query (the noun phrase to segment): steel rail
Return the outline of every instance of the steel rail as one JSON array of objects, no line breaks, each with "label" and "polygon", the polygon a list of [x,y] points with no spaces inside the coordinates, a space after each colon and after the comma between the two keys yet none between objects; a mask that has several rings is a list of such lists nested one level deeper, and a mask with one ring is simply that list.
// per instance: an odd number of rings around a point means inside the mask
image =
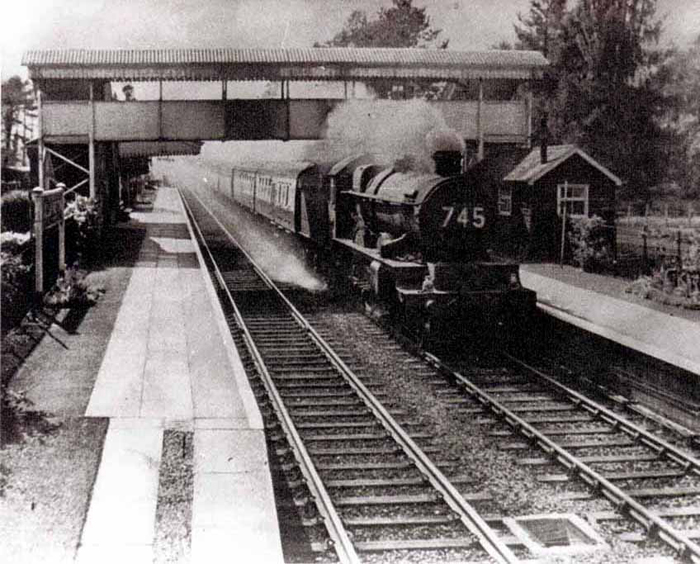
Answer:
[{"label": "steel rail", "polygon": [[441,495],[443,499],[459,517],[461,522],[478,538],[482,547],[495,561],[507,564],[514,564],[520,561],[472,506],[465,501],[459,492],[408,435],[361,381],[280,290],[263,270],[259,268],[250,255],[224,227],[218,219],[211,215],[229,238],[249,260],[256,272],[287,306],[295,319],[327,356],[385,427],[397,443],[401,445],[406,453]]},{"label": "steel rail", "polygon": [[653,514],[618,487],[551,440],[533,426],[522,419],[481,389],[462,374],[451,369],[431,353],[423,352],[423,357],[438,370],[454,376],[470,395],[518,431],[534,444],[543,450],[557,462],[579,475],[588,485],[597,490],[605,497],[614,504],[619,512],[629,515],[644,527],[650,536],[656,536],[676,551],[681,558],[685,558],[696,564],[700,564],[700,546],[684,536],[659,517]]},{"label": "steel rail", "polygon": [[255,262],[249,254],[223,226],[216,217],[212,216],[228,236],[239,248],[251,263],[256,272],[287,306],[297,322],[309,335],[365,402],[395,440],[404,450],[456,514],[460,517],[461,522],[476,536],[487,553],[497,561],[510,564],[516,563],[520,561],[507,546],[494,532],[470,504],[465,501],[459,492],[381,404],[361,381],[273,282],[270,278]]},{"label": "steel rail", "polygon": [[[275,386],[258,349],[228,288],[198,225],[193,221],[195,227],[213,267],[217,281],[226,294],[234,313],[235,321],[243,333],[244,339],[252,355],[269,396],[289,442],[296,456],[308,487],[315,499],[317,508],[324,518],[324,524],[332,540],[332,544],[340,562],[350,564],[359,564],[361,560],[358,555],[306,448]],[[228,237],[240,248],[240,246],[220,222],[208,209],[197,195],[193,194]],[[182,200],[191,216],[192,210],[183,196]]]},{"label": "steel rail", "polygon": [[572,389],[569,388],[543,372],[506,352],[501,350],[501,354],[516,364],[535,374],[553,387],[561,391],[572,398],[574,402],[593,415],[614,426],[655,451],[660,455],[668,458],[682,467],[685,472],[693,472],[700,475],[700,460],[688,455],[669,443],[660,438],[656,437],[641,427],[627,420]]}]

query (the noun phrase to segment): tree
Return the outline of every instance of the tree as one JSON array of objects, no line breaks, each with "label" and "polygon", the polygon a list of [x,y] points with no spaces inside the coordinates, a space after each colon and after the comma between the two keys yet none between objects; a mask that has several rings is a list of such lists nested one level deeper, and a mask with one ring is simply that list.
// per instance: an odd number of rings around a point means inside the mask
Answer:
[{"label": "tree", "polygon": [[546,51],[551,66],[539,91],[537,109],[547,117],[552,138],[557,141],[579,143],[627,181],[635,189],[645,189],[659,181],[664,171],[661,157],[663,134],[658,121],[664,110],[663,88],[657,71],[666,54],[657,47],[663,23],[655,18],[657,0],[580,0],[569,9],[562,0],[532,0],[529,15],[520,17],[515,27],[519,42],[518,47]]},{"label": "tree", "polygon": [[[389,48],[447,48],[450,39],[439,40],[438,36],[443,32],[439,29],[433,29],[425,8],[413,7],[413,0],[392,0],[392,6],[387,8],[382,7],[372,20],[362,9],[353,11],[342,30],[330,40],[320,44],[316,42],[315,47]],[[436,96],[440,88],[434,85],[417,83],[396,85],[386,80],[375,80],[371,86],[379,98],[400,97],[421,97],[432,98]]]},{"label": "tree", "polygon": [[19,133],[16,125],[23,124],[24,113],[35,109],[31,92],[27,89],[28,83],[23,81],[19,76],[13,76],[2,82],[2,128],[3,132],[2,141],[2,165],[7,166],[15,163],[18,144],[18,139],[21,139],[22,143],[26,143],[25,132]]},{"label": "tree", "polygon": [[392,0],[392,7],[388,8],[383,7],[378,11],[375,19],[369,19],[366,13],[360,9],[352,12],[343,29],[330,40],[322,44],[315,44],[316,47],[387,47],[400,48],[429,47],[446,48],[450,40],[438,41],[438,37],[443,31],[433,29],[425,8],[417,8],[412,5],[413,0]]},{"label": "tree", "polygon": [[545,57],[549,56],[553,44],[557,44],[561,30],[562,23],[566,10],[566,0],[532,0],[528,15],[524,15],[519,13],[517,17],[519,22],[514,28],[518,41],[515,48],[523,50],[533,50],[542,52]]},{"label": "tree", "polygon": [[664,120],[664,124],[667,134],[672,138],[668,146],[669,180],[678,184],[683,188],[682,194],[687,197],[696,197],[700,195],[700,34],[687,51],[676,51],[669,58],[662,70],[664,74],[664,92],[668,100],[667,113]]}]

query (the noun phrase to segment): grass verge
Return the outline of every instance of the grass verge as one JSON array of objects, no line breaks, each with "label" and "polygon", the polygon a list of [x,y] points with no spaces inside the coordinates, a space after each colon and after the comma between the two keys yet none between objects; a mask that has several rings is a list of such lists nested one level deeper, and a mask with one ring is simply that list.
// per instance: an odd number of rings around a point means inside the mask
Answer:
[{"label": "grass verge", "polygon": [[0,491],[0,562],[19,564],[40,562],[51,563],[73,563],[100,459],[105,435],[108,425],[108,419],[69,418],[65,419],[47,418],[40,412],[27,412],[24,421],[17,427],[22,433],[11,434],[0,455],[2,474],[2,487]]}]

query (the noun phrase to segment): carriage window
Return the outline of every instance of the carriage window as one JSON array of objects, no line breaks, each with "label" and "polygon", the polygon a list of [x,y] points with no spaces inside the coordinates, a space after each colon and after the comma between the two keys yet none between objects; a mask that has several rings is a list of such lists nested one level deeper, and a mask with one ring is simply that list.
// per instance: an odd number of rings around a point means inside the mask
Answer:
[{"label": "carriage window", "polygon": [[558,185],[557,198],[557,212],[561,216],[564,204],[566,207],[566,214],[570,217],[583,217],[588,216],[588,198],[589,186],[582,184],[573,184],[566,183]]},{"label": "carriage window", "polygon": [[499,215],[510,216],[512,212],[512,186],[500,186],[498,192],[498,209]]}]

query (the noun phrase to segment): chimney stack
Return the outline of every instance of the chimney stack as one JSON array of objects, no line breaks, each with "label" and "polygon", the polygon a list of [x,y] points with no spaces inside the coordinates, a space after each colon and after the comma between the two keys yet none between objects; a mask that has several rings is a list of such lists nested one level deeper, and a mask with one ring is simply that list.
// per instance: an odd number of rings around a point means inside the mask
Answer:
[{"label": "chimney stack", "polygon": [[548,160],[548,139],[547,116],[543,115],[540,121],[540,156],[541,164],[546,164]]}]

